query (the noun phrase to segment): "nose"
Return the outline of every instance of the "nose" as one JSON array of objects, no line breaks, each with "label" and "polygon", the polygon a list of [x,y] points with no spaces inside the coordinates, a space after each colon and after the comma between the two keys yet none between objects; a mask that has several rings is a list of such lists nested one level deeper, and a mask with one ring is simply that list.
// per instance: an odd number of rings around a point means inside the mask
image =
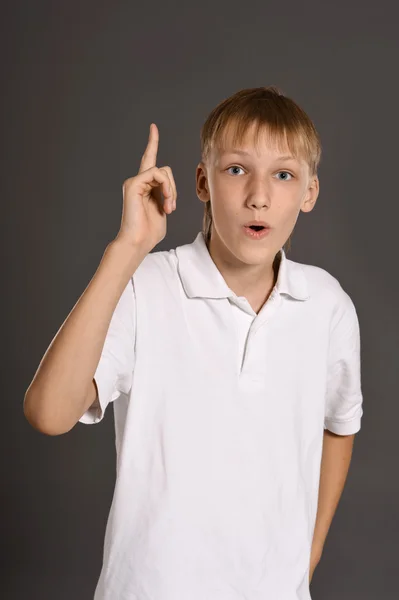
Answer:
[{"label": "nose", "polygon": [[263,181],[258,180],[258,182],[255,182],[253,186],[248,195],[247,202],[249,206],[259,209],[265,207],[270,207],[270,195],[269,190]]},{"label": "nose", "polygon": [[252,197],[248,204],[251,207],[259,209],[270,206],[269,205],[269,204],[265,199],[259,198],[254,199]]}]

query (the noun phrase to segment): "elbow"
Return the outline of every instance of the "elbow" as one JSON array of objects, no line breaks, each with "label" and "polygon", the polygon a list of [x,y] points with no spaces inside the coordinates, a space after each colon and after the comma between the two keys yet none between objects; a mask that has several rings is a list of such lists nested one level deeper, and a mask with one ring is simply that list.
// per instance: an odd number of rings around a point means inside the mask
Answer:
[{"label": "elbow", "polygon": [[37,431],[45,435],[52,436],[56,436],[64,434],[70,431],[72,427],[67,428],[61,427],[51,419],[45,419],[42,412],[40,409],[40,402],[32,396],[28,394],[26,394],[24,399],[23,410],[24,415],[29,424]]}]

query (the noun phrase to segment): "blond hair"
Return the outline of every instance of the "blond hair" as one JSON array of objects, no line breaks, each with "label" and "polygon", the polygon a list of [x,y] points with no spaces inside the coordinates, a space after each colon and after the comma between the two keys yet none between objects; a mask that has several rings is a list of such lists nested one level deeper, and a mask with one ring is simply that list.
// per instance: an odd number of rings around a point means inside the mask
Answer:
[{"label": "blond hair", "polygon": [[[233,129],[233,146],[241,143],[249,127],[254,123],[256,124],[255,141],[257,145],[261,129],[266,126],[272,142],[279,146],[282,141],[286,143],[292,154],[296,157],[303,157],[309,166],[311,176],[316,175],[321,155],[321,146],[319,136],[313,123],[304,110],[297,105],[293,100],[287,97],[275,86],[243,89],[219,103],[211,112],[202,127],[200,135],[201,149],[201,160],[205,163],[208,159],[213,146],[223,147],[227,126],[231,125]],[[211,202],[205,203],[202,229],[207,245],[210,241],[212,222]],[[284,245],[284,250],[288,251],[291,247],[292,233]]]}]

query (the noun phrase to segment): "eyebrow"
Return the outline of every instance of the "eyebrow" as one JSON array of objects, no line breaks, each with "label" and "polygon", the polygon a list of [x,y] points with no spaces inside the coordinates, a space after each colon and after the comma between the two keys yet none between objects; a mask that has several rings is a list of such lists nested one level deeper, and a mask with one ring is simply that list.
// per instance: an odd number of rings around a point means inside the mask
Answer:
[{"label": "eyebrow", "polygon": [[[250,153],[244,150],[236,149],[230,149],[232,150],[227,150],[221,153],[224,154],[237,154],[241,155],[250,156]],[[296,160],[294,156],[290,155],[281,155],[276,157],[276,160],[284,160],[282,161],[289,160]]]}]

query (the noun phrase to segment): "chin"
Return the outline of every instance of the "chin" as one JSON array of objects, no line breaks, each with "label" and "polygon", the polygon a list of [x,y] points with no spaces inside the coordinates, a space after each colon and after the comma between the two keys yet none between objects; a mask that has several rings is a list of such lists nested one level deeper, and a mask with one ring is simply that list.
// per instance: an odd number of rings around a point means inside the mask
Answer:
[{"label": "chin", "polygon": [[269,246],[267,246],[260,241],[255,244],[251,247],[251,245],[247,243],[240,243],[238,248],[234,253],[241,261],[248,265],[252,265],[254,266],[262,264],[268,263],[273,260],[277,251]]}]

